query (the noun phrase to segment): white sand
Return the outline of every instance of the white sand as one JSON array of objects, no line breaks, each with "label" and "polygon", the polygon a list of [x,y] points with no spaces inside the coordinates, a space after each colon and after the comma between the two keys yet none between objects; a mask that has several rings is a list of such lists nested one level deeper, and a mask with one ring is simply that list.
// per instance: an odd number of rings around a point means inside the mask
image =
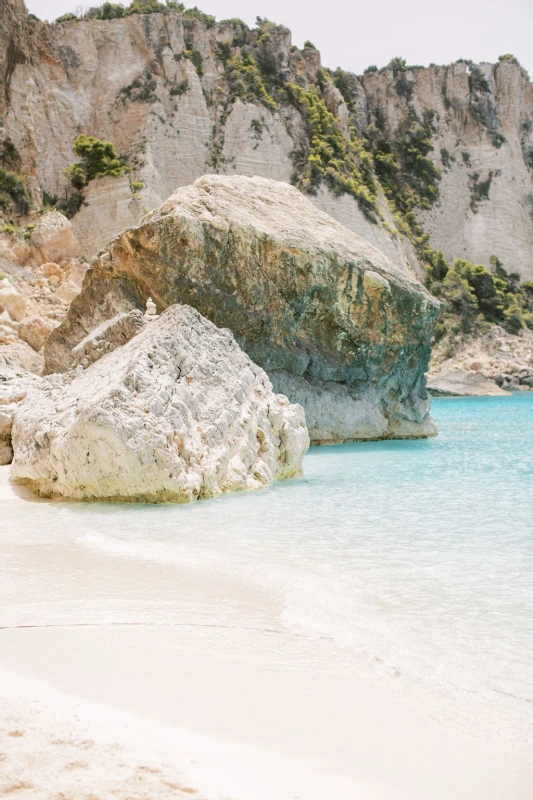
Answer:
[{"label": "white sand", "polygon": [[[84,553],[83,564],[67,542],[61,552],[29,547],[17,549],[12,536],[0,541],[10,565],[9,592],[2,596],[0,643],[0,797],[30,800],[145,800],[197,796],[209,800],[427,800],[530,800],[533,795],[533,762],[526,745],[521,753],[497,737],[488,741],[466,735],[448,720],[437,703],[403,694],[376,676],[344,670],[330,642],[293,637],[268,625],[274,609],[264,608],[264,624],[257,626],[257,611],[268,598],[246,595],[242,588],[222,579],[208,585],[181,567],[127,562],[113,555]],[[22,537],[21,519],[40,508],[11,491],[4,467],[0,472],[1,526],[13,521]],[[187,624],[172,603],[178,597],[181,611],[208,600],[225,608],[225,624]],[[150,597],[168,605],[164,617],[151,611]],[[102,618],[99,594],[104,583],[108,617]],[[80,628],[72,624],[72,608],[86,624]],[[119,611],[125,622],[142,624],[112,624]]]}]

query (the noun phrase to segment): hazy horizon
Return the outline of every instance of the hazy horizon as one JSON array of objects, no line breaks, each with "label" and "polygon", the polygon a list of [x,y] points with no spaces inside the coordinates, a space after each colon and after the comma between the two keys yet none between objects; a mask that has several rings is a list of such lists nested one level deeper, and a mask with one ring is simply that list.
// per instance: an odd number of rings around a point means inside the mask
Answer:
[{"label": "hazy horizon", "polygon": [[[331,68],[340,67],[360,75],[368,65],[385,66],[394,56],[402,56],[411,65],[448,64],[462,57],[478,62],[495,62],[500,54],[513,53],[528,72],[533,76],[533,50],[530,43],[530,32],[533,28],[533,2],[529,0],[509,0],[503,13],[501,3],[491,2],[450,0],[444,7],[431,6],[424,0],[407,0],[402,4],[388,0],[370,6],[346,8],[345,0],[330,0],[325,14],[323,4],[311,6],[301,0],[194,0],[185,5],[189,7],[197,2],[202,11],[216,16],[218,20],[237,16],[253,27],[257,15],[291,28],[294,44],[302,47],[304,40],[311,40],[321,52],[323,64]],[[41,19],[52,21],[62,14],[75,11],[80,0],[25,0],[27,8]],[[99,0],[84,6],[103,4]]]}]

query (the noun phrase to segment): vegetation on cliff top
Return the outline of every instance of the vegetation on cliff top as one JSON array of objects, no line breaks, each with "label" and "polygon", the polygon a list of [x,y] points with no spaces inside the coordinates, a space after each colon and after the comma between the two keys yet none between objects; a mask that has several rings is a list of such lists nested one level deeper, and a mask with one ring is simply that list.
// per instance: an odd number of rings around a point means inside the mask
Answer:
[{"label": "vegetation on cliff top", "polygon": [[304,191],[315,193],[322,180],[337,194],[348,193],[355,197],[364,213],[375,222],[379,215],[376,192],[377,188],[374,178],[372,157],[352,126],[349,138],[344,134],[334,116],[327,108],[318,88],[312,85],[308,90],[290,82],[286,87],[287,97],[300,111],[306,123],[309,145],[295,154],[295,171],[292,182]]},{"label": "vegetation on cliff top", "polygon": [[[305,55],[317,48],[307,40],[302,51],[293,45],[288,68],[281,70],[277,60],[277,25],[259,17],[252,31],[240,20],[227,20],[234,30],[233,39],[218,42],[212,55],[221,66],[217,101],[222,107],[213,134],[212,165],[216,170],[223,162],[224,125],[235,99],[258,104],[280,115],[291,134],[290,105],[299,112],[308,136],[295,140],[293,183],[306,192],[315,194],[322,182],[337,194],[347,193],[354,197],[367,217],[394,232],[387,222],[379,201],[381,190],[390,208],[397,232],[410,239],[427,271],[428,289],[448,303],[437,330],[439,334],[470,329],[480,321],[496,322],[515,334],[526,325],[533,327],[532,290],[518,286],[517,275],[508,275],[496,258],[492,265],[493,271],[458,258],[451,266],[429,246],[429,238],[417,220],[416,211],[429,209],[438,199],[441,174],[434,157],[435,112],[419,113],[412,104],[417,66],[409,66],[403,57],[395,57],[382,70],[373,65],[364,72],[372,80],[372,73],[392,72],[393,87],[406,106],[406,113],[395,131],[387,125],[384,111],[378,106],[365,110],[359,99],[363,88],[360,78],[339,68],[334,71],[320,68],[314,77]],[[106,174],[119,174],[126,168],[111,145],[89,137],[79,137],[73,149],[83,159],[66,170],[73,186],[78,190],[94,177]],[[184,19],[197,20],[211,29],[216,18],[174,0],[134,0],[127,5],[107,2],[84,11],[81,17],[105,20],[146,13],[180,13]],[[506,142],[501,132],[492,127],[491,89],[483,68],[467,61],[471,114],[486,126],[496,148]],[[154,76],[150,73],[122,90],[121,99],[156,101]],[[490,193],[492,173],[485,179],[475,172],[468,176],[473,213]],[[191,27],[186,37],[186,50],[174,57],[190,59],[202,77],[205,57],[196,49]],[[340,119],[331,103],[333,84],[340,93],[348,112],[348,122]],[[449,169],[455,158],[445,148],[440,150],[443,169]],[[499,64],[511,63],[520,66],[517,58],[508,54],[499,57]],[[182,94],[186,87],[171,89],[171,95]],[[255,120],[261,137],[263,123]],[[463,152],[463,159],[469,167],[469,155]]]},{"label": "vegetation on cliff top", "polygon": [[136,14],[167,13],[181,13],[186,18],[202,20],[209,28],[215,24],[215,17],[202,12],[196,7],[186,9],[184,3],[168,0],[164,3],[153,0],[134,0],[130,4],[125,6],[120,3],[105,2],[100,6],[95,6],[88,8],[82,8],[79,14],[67,13],[57,18],[55,22],[59,24],[80,19],[95,19],[104,20],[115,19]]}]

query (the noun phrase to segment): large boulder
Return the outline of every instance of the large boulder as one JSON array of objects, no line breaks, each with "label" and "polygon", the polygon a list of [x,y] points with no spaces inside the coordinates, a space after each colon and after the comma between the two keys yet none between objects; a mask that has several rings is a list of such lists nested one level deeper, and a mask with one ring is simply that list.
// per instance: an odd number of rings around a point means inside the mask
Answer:
[{"label": "large boulder", "polygon": [[47,262],[59,262],[80,256],[80,247],[74,235],[71,223],[64,215],[57,211],[51,211],[40,218],[31,233],[30,242],[31,260],[34,266],[38,266]]},{"label": "large boulder", "polygon": [[47,339],[54,327],[52,322],[48,319],[41,317],[35,315],[24,319],[19,326],[18,331],[19,337],[26,342],[37,352],[41,351]]},{"label": "large boulder", "polygon": [[26,300],[7,278],[0,279],[0,312],[7,311],[11,319],[16,322],[20,321],[25,317],[26,311]]},{"label": "large boulder", "polygon": [[302,459],[309,442],[303,409],[274,393],[267,375],[244,354],[229,331],[220,330],[189,306],[173,306],[156,320],[148,324],[125,345],[114,350],[85,369],[80,365],[74,373],[43,378],[17,407],[12,430],[14,457],[11,469],[12,477],[44,496],[82,500],[91,499],[152,502],[187,502],[233,490],[262,488],[279,479],[300,475]]},{"label": "large boulder", "polygon": [[371,438],[430,436],[437,432],[429,413],[430,400],[425,385],[433,328],[440,306],[415,278],[407,275],[380,252],[322,212],[292,186],[266,179],[235,176],[206,176],[177,191],[159,209],[145,216],[140,224],[118,236],[87,273],[81,294],[74,300],[65,321],[49,338],[45,350],[47,372],[67,371],[74,363],[73,349],[93,328],[120,312],[143,307],[150,294],[160,310],[176,302],[189,303],[218,326],[230,328],[247,354],[268,372],[276,390],[304,405],[312,442],[330,442]]}]

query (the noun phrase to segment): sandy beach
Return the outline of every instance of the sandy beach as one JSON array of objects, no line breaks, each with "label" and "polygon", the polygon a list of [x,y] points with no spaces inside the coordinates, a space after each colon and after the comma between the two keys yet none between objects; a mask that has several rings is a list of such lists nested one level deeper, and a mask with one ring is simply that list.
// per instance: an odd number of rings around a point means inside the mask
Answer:
[{"label": "sandy beach", "polygon": [[[82,560],[66,536],[63,551],[23,541],[23,520],[58,509],[58,505],[34,499],[8,483],[8,468],[2,468],[3,550],[8,569],[5,576],[0,635],[0,679],[1,727],[0,796],[44,800],[157,799],[192,795],[239,800],[295,799],[380,800],[531,798],[533,767],[525,742],[523,753],[502,737],[474,737],[458,729],[436,697],[417,696],[350,660],[328,638],[296,636],[284,627],[280,604],[271,596],[214,573],[209,580],[192,568],[131,559],[126,564],[118,554],[86,551]],[[464,716],[474,713],[465,700]]]}]

